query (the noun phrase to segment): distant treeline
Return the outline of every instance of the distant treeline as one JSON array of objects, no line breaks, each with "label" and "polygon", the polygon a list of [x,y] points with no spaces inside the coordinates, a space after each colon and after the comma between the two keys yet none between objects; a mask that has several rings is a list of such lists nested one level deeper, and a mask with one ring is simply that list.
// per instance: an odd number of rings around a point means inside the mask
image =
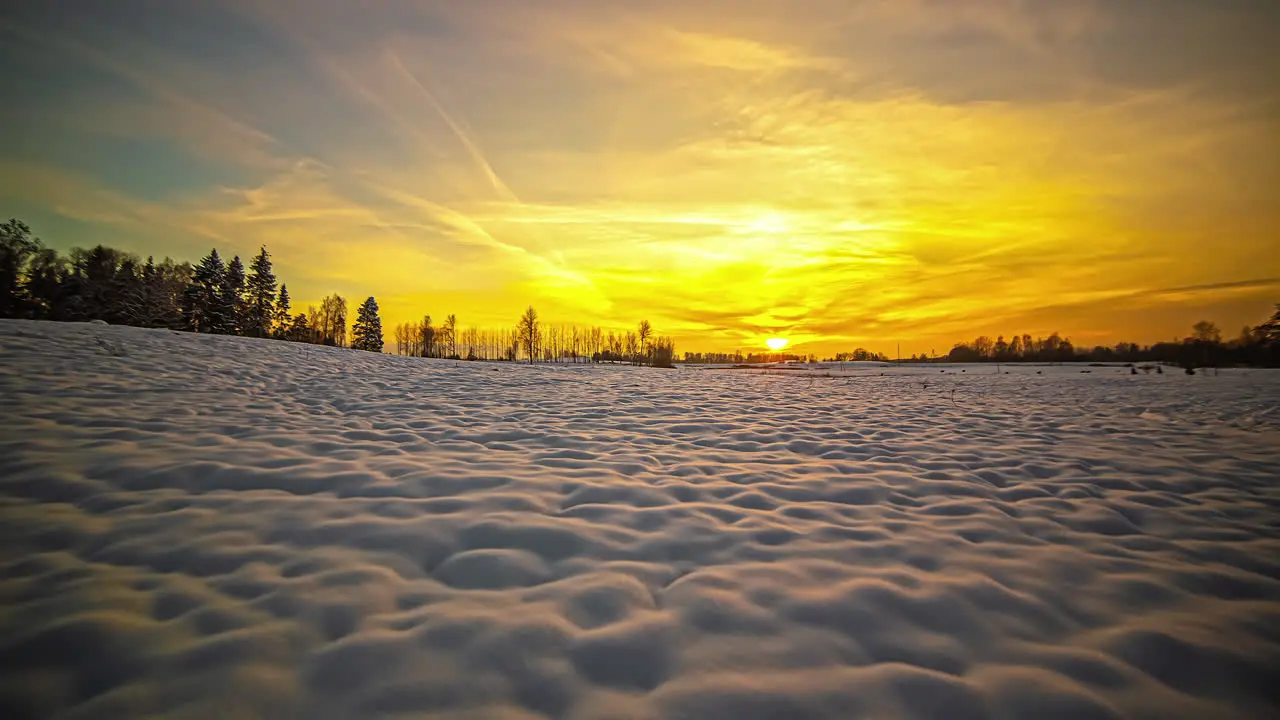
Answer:
[{"label": "distant treeline", "polygon": [[817,356],[809,355],[777,352],[744,354],[740,351],[733,353],[701,353],[685,352],[683,362],[687,364],[752,364],[790,362],[817,362]]},{"label": "distant treeline", "polygon": [[[372,296],[361,304],[348,334],[348,302],[335,292],[304,313],[292,314],[288,285],[278,284],[268,250],[264,246],[246,269],[238,255],[225,262],[215,248],[196,265],[165,258],[159,262],[101,245],[88,250],[74,248],[65,256],[44,245],[24,222],[14,219],[0,225],[0,317],[63,321],[100,320],[115,324],[284,340],[382,352],[384,345],[378,304]],[[461,329],[454,314],[436,328],[428,315],[421,322],[398,325],[394,332],[398,354],[466,359],[574,362],[622,362],[670,367],[676,354],[673,340],[656,336],[647,320],[627,333],[544,325],[530,306],[512,330]]]},{"label": "distant treeline", "polygon": [[1173,364],[1188,368],[1238,365],[1280,367],[1280,304],[1276,304],[1276,311],[1271,318],[1255,326],[1243,328],[1238,337],[1225,341],[1219,328],[1213,322],[1201,321],[1192,326],[1192,333],[1185,338],[1143,346],[1136,343],[1120,343],[1114,346],[1076,347],[1070,339],[1054,333],[1046,338],[1033,338],[1028,334],[995,337],[981,336],[971,342],[956,344],[944,358],[934,358],[922,354],[905,359],[906,362],[990,362],[1005,363],[1028,362],[1145,362]]},{"label": "distant treeline", "polygon": [[403,355],[457,359],[579,363],[606,362],[671,367],[675,358],[675,345],[673,339],[655,336],[648,320],[642,320],[634,331],[617,332],[600,328],[543,324],[535,308],[529,307],[513,329],[497,328],[461,327],[453,314],[447,315],[442,323],[435,325],[430,315],[425,315],[421,321],[398,324],[395,328],[396,352]]},{"label": "distant treeline", "polygon": [[890,360],[888,356],[881,353],[877,353],[861,348],[857,348],[853,352],[847,353],[838,353],[828,360],[834,362],[886,362]]}]

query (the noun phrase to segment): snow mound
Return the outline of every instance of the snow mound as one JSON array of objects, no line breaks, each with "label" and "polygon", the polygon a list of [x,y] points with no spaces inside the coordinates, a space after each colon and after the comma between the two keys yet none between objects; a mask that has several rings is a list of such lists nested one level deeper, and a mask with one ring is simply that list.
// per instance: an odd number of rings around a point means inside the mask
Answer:
[{"label": "snow mound", "polygon": [[999,375],[972,365],[964,375],[893,368],[844,377],[436,362],[285,343],[121,327],[0,321],[0,718],[193,717],[731,718],[1274,718],[1280,645],[1280,421],[1274,412],[1280,373],[1230,370],[1217,377],[1064,371]]}]

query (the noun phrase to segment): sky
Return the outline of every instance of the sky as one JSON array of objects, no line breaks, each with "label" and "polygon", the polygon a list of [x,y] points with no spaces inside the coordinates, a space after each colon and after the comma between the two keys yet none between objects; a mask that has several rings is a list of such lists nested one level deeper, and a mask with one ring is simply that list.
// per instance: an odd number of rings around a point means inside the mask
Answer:
[{"label": "sky", "polygon": [[266,245],[299,310],[336,291],[354,305],[376,295],[385,325],[455,312],[461,325],[510,326],[529,303],[549,322],[631,329],[643,318],[685,350],[762,350],[767,337],[785,337],[798,351],[825,354],[860,346],[892,353],[938,352],[977,335],[1063,332],[1080,345],[1182,338],[1199,318],[1217,322],[1229,337],[1270,315],[1280,293],[1280,4],[1271,0],[390,0],[360,3],[343,0],[29,0],[0,7],[0,215],[23,218],[51,247],[106,245],[194,262],[212,247],[247,258]]}]

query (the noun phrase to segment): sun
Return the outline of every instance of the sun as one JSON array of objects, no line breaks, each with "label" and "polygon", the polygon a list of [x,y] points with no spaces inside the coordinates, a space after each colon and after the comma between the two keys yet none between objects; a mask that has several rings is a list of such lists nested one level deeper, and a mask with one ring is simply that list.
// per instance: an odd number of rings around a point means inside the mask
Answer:
[{"label": "sun", "polygon": [[766,344],[770,350],[776,351],[780,351],[788,345],[789,341],[784,338],[771,338],[766,341]]}]

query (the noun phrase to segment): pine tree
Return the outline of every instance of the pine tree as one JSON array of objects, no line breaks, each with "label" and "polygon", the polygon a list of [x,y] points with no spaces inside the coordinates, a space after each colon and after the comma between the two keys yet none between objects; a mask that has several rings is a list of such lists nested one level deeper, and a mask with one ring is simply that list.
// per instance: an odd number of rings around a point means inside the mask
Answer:
[{"label": "pine tree", "polygon": [[105,319],[112,323],[139,326],[145,326],[134,312],[133,299],[142,295],[142,281],[136,259],[131,256],[123,255],[108,286],[107,301],[104,311]]},{"label": "pine tree", "polygon": [[222,334],[239,335],[243,333],[245,303],[243,297],[245,285],[245,273],[243,264],[237,254],[227,265],[219,295],[219,315],[222,325],[215,331]]},{"label": "pine tree", "polygon": [[176,263],[166,256],[157,266],[156,283],[160,294],[161,312],[159,326],[174,329],[181,329],[183,325],[182,304],[182,292],[190,281],[193,269],[188,262]]},{"label": "pine tree", "polygon": [[301,313],[291,319],[289,328],[285,333],[287,339],[292,341],[314,343],[309,326],[309,321],[305,313]]},{"label": "pine tree", "polygon": [[274,315],[275,336],[283,338],[287,336],[292,320],[290,313],[290,297],[287,288],[287,284],[282,284],[275,304]]},{"label": "pine tree", "polygon": [[225,324],[223,319],[220,298],[226,272],[226,268],[215,247],[194,269],[191,280],[183,294],[183,310],[188,331],[207,333],[219,332]]},{"label": "pine tree", "polygon": [[378,313],[379,309],[375,298],[371,296],[359,307],[356,321],[352,329],[352,339],[351,348],[381,353],[383,349],[383,340],[381,323]]},{"label": "pine tree", "polygon": [[1260,333],[1263,337],[1266,344],[1273,346],[1280,345],[1280,304],[1277,304],[1275,312],[1271,318],[1262,324],[1259,328]]},{"label": "pine tree", "polygon": [[120,289],[128,282],[118,274],[123,261],[127,259],[124,253],[102,245],[98,245],[88,251],[72,249],[73,262],[80,274],[79,292],[83,300],[82,309],[85,319],[98,319],[118,323],[122,322],[117,312],[120,307]]},{"label": "pine tree", "polygon": [[251,337],[270,337],[274,318],[274,305],[276,298],[276,277],[273,272],[269,253],[264,246],[252,262],[246,284],[245,297],[246,301],[244,323],[244,334]]},{"label": "pine tree", "polygon": [[29,304],[30,316],[34,319],[57,319],[62,299],[62,283],[68,272],[67,262],[53,248],[39,248],[31,258],[28,264],[25,281],[22,290],[25,297]]},{"label": "pine tree", "polygon": [[41,249],[43,243],[37,238],[32,236],[30,227],[15,218],[0,225],[0,317],[17,317],[23,301],[19,291],[23,272],[29,259]]},{"label": "pine tree", "polygon": [[143,327],[153,327],[157,325],[158,307],[158,297],[156,292],[156,283],[157,271],[153,256],[148,256],[147,261],[136,274],[136,282],[125,288],[122,298],[123,306],[122,312],[128,324]]}]

